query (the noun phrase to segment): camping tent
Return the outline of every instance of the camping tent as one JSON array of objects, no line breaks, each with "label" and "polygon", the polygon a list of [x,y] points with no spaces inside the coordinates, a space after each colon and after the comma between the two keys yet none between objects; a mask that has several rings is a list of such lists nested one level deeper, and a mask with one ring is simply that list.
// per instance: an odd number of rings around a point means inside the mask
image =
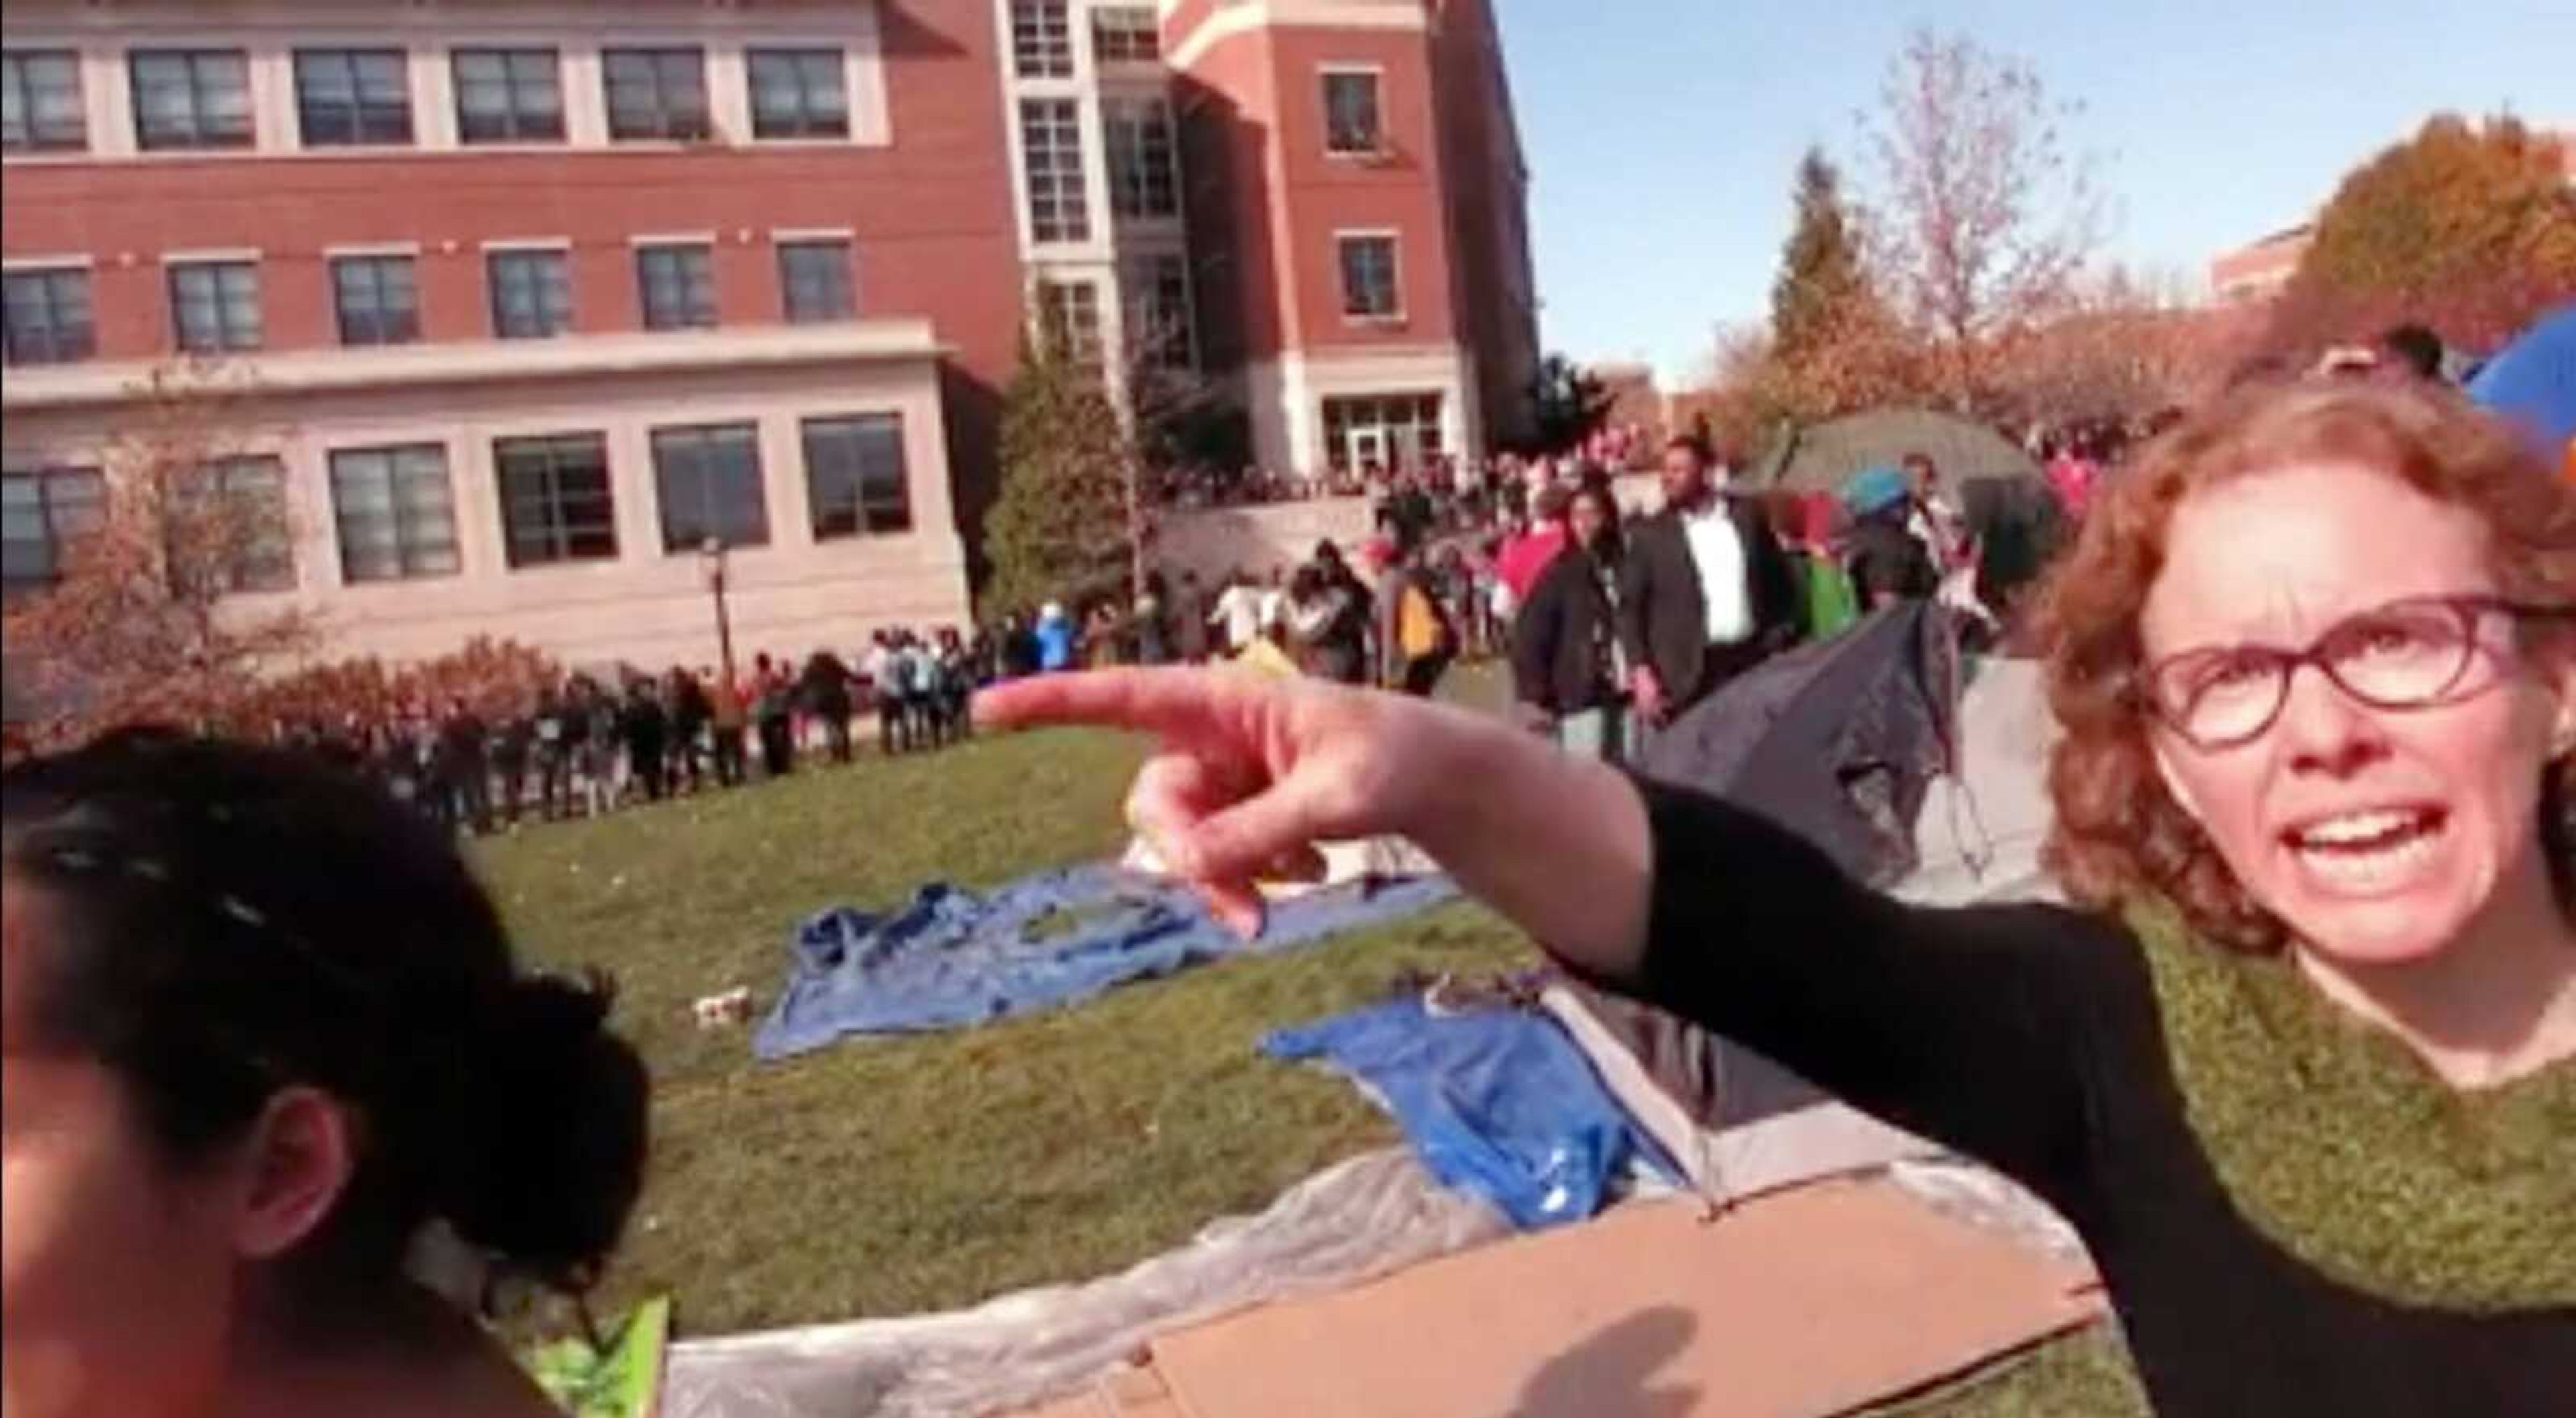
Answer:
[{"label": "camping tent", "polygon": [[2040,468],[2025,452],[1988,427],[1960,417],[1925,409],[1880,409],[1790,429],[1752,468],[1752,486],[1803,492],[1832,492],[1868,466],[1897,464],[1909,453],[1921,452],[1933,459],[1946,481],[1956,485],[1989,478],[2039,480]]}]

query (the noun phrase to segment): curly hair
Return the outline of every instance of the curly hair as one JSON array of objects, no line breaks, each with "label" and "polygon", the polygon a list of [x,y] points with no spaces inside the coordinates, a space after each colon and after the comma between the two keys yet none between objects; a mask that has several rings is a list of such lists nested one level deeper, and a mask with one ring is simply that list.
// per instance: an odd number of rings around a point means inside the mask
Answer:
[{"label": "curly hair", "polygon": [[[2516,432],[2436,387],[2336,381],[2256,384],[2236,390],[2142,448],[2096,503],[2070,553],[2052,571],[2042,593],[2037,629],[2047,659],[2050,701],[2064,732],[2053,751],[2048,783],[2057,813],[2045,860],[2077,903],[2108,908],[2147,894],[2170,898],[2203,936],[2237,949],[2268,954],[2285,944],[2286,927],[2246,893],[2193,817],[2171,796],[2155,764],[2146,712],[2133,687],[2142,667],[2141,610],[2163,564],[2175,509],[2197,490],[2291,464],[2329,462],[2380,469],[2430,498],[2472,511],[2487,528],[2491,562],[2503,595],[2561,605],[2576,595],[2576,487],[2554,476]],[[2576,803],[2576,757],[2561,756],[2544,769],[2542,823],[2563,903],[2568,896],[2568,806]]]}]

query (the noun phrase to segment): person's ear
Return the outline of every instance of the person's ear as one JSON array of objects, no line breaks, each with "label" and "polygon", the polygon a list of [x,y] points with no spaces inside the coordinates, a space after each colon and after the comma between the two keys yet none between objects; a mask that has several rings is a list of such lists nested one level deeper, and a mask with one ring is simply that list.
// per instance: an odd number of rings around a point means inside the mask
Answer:
[{"label": "person's ear", "polygon": [[246,1138],[241,1153],[242,1183],[233,1224],[234,1249],[245,1258],[271,1260],[292,1251],[320,1228],[339,1201],[355,1171],[357,1147],[353,1122],[343,1105],[318,1089],[291,1086],[272,1096]]}]

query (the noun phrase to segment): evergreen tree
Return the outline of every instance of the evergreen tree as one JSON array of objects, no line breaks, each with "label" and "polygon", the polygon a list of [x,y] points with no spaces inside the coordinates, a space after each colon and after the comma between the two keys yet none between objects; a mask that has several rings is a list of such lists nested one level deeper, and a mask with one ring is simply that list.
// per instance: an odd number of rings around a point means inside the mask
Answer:
[{"label": "evergreen tree", "polygon": [[1794,187],[1795,222],[1772,293],[1773,348],[1780,358],[1795,364],[1832,347],[1855,317],[1875,302],[1862,263],[1857,232],[1841,190],[1841,175],[1820,148],[1810,147],[1799,162]]},{"label": "evergreen tree", "polygon": [[1036,339],[1023,335],[1017,369],[1004,395],[1001,434],[1001,489],[985,525],[992,572],[985,598],[997,608],[1024,609],[1052,600],[1072,605],[1128,591],[1140,516],[1130,441],[1096,371],[1072,355],[1060,333],[1042,333]]}]

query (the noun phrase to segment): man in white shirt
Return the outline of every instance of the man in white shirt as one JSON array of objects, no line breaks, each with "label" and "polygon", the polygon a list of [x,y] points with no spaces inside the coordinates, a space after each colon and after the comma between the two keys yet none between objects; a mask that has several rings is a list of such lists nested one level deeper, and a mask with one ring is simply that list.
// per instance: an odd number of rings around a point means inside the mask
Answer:
[{"label": "man in white shirt", "polygon": [[1223,628],[1226,653],[1239,654],[1261,632],[1262,594],[1239,569],[1229,579],[1225,588],[1218,596],[1208,614],[1209,621]]},{"label": "man in white shirt", "polygon": [[1662,473],[1664,508],[1632,529],[1622,573],[1619,632],[1630,670],[1630,689],[1640,716],[1651,724],[1662,725],[1796,638],[1800,595],[1796,574],[1756,500],[1726,495],[1722,466],[1713,480],[1708,455],[1689,438],[1675,438],[1665,449]]}]

